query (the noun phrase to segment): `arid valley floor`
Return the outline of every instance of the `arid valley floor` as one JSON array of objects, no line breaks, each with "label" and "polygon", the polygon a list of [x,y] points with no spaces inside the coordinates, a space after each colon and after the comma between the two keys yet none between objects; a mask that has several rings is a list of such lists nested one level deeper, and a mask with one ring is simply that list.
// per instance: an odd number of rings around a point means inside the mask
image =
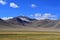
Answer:
[{"label": "arid valley floor", "polygon": [[60,32],[58,31],[0,31],[0,40],[60,40]]}]

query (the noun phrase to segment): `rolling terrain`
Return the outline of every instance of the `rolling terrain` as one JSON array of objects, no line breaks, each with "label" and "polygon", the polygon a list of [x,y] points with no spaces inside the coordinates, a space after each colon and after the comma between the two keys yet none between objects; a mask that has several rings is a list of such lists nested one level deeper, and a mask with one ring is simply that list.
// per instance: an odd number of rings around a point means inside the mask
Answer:
[{"label": "rolling terrain", "polygon": [[53,20],[47,19],[41,20],[33,19],[23,16],[17,16],[19,17],[15,17],[11,19],[5,20],[0,19],[0,40],[60,40],[60,20]]},{"label": "rolling terrain", "polygon": [[47,19],[41,20],[33,19],[28,17],[22,16],[18,16],[11,19],[5,20],[0,19],[0,29],[9,29],[14,30],[12,29],[16,30],[15,29],[19,30],[23,29],[21,30],[45,30],[43,29],[47,30],[52,29],[53,30],[57,29],[55,30],[59,30],[60,26],[60,20],[53,20]]}]

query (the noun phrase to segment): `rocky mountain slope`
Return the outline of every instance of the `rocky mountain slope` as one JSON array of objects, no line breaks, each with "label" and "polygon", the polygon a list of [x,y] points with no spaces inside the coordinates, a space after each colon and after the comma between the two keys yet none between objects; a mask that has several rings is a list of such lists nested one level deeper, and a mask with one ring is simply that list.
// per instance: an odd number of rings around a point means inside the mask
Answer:
[{"label": "rocky mountain slope", "polygon": [[12,19],[4,20],[0,19],[0,28],[24,28],[24,27],[28,28],[26,27],[31,28],[29,27],[34,28],[54,28],[54,29],[56,28],[60,28],[60,20],[53,20],[47,19],[41,20],[33,19],[23,16],[17,16],[19,17],[15,17]]}]

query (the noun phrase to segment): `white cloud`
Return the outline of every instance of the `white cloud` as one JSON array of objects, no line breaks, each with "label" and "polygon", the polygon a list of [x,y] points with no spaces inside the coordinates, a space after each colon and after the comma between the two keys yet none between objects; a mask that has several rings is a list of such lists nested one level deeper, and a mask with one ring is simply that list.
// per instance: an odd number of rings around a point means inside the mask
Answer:
[{"label": "white cloud", "polygon": [[37,13],[35,14],[36,18],[37,16],[41,16],[41,14]]},{"label": "white cloud", "polygon": [[56,20],[57,18],[57,16],[56,15],[52,15],[51,13],[39,14],[41,13],[37,13],[31,16],[34,17],[36,19],[40,20],[47,19]]},{"label": "white cloud", "polygon": [[37,14],[31,15],[29,16],[34,16],[38,17],[39,16],[40,18],[41,14],[39,13],[35,13]]},{"label": "white cloud", "polygon": [[5,1],[1,0],[0,0],[0,4],[5,5],[7,3]]},{"label": "white cloud", "polygon": [[15,8],[19,8],[19,6],[13,2],[11,2],[10,5],[10,7]]},{"label": "white cloud", "polygon": [[33,8],[37,7],[37,5],[35,4],[31,4],[32,9]]},{"label": "white cloud", "polygon": [[0,19],[6,20],[14,18],[12,17],[4,17]]}]

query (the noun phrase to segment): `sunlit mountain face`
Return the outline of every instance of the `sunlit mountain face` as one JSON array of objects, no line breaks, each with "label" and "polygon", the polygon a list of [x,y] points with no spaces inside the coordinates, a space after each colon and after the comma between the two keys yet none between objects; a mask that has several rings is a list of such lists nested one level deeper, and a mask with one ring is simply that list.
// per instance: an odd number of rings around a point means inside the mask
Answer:
[{"label": "sunlit mountain face", "polygon": [[59,29],[60,27],[60,20],[56,20],[44,19],[42,20],[32,19],[28,17],[24,16],[19,16],[15,17],[11,19],[6,20],[0,19],[0,28],[4,29],[7,28],[12,28],[16,29],[15,28],[20,29],[24,28],[23,29],[27,28],[30,29],[30,28],[35,29],[33,28],[40,29],[52,29],[50,28],[55,29]]}]

